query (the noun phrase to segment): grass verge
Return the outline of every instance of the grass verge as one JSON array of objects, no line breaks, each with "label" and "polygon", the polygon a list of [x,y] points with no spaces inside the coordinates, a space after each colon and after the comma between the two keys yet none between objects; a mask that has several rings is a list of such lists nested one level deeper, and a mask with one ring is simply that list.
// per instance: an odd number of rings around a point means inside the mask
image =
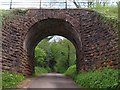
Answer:
[{"label": "grass verge", "polygon": [[6,72],[2,72],[2,88],[16,88],[19,83],[25,79],[25,78],[22,74],[18,74]]},{"label": "grass verge", "polygon": [[76,70],[75,66],[70,66],[72,67],[69,67],[65,74],[67,76],[68,76],[72,77],[75,82],[80,86],[87,88],[97,88],[97,90],[100,89],[110,90],[108,89],[118,90],[118,89],[120,90],[120,80],[118,79],[119,73],[120,70],[113,69],[107,68],[103,68],[102,70],[98,70],[85,72],[81,72],[78,74],[76,74]]}]

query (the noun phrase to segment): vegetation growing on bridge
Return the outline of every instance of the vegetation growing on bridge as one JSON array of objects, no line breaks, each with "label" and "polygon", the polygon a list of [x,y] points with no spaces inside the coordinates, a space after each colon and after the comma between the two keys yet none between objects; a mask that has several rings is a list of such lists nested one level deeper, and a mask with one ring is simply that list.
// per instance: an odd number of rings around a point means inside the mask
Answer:
[{"label": "vegetation growing on bridge", "polygon": [[20,16],[25,15],[25,12],[26,14],[27,10],[16,9],[13,9],[9,10],[0,10],[0,22],[1,22],[5,19],[7,18],[8,20],[8,18],[11,19],[16,15]]},{"label": "vegetation growing on bridge", "polygon": [[110,18],[117,19],[118,15],[118,7],[116,6],[104,6],[98,5],[98,6],[91,8],[89,9],[91,9],[98,12],[106,17]]},{"label": "vegetation growing on bridge", "polygon": [[103,22],[111,24],[110,23],[113,25],[117,32],[118,32],[118,6],[104,6],[98,5],[98,6],[91,8],[89,9],[91,9],[97,12],[97,13],[103,21]]}]

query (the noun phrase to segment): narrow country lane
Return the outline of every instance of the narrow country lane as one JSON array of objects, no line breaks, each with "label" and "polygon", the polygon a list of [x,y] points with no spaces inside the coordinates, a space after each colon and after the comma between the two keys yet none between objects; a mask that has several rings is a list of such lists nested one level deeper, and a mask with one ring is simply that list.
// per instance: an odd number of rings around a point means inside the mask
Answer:
[{"label": "narrow country lane", "polygon": [[31,82],[28,87],[29,89],[32,88],[79,88],[78,85],[75,84],[73,80],[68,77],[63,76],[65,75],[54,73],[50,73],[48,74],[42,75],[38,77],[34,78],[31,79]]}]

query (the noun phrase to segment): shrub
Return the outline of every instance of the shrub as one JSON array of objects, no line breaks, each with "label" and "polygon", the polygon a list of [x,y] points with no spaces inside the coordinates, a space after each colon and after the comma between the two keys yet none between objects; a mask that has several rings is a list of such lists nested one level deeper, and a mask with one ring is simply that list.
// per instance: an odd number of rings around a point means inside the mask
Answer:
[{"label": "shrub", "polygon": [[44,73],[48,73],[48,72],[45,68],[36,66],[35,69],[35,75],[37,76]]},{"label": "shrub", "polygon": [[66,68],[62,66],[61,66],[57,65],[59,66],[54,67],[56,72],[61,73],[62,73],[62,74],[66,72]]},{"label": "shrub", "polygon": [[65,73],[66,76],[69,76],[73,78],[74,80],[76,75],[77,75],[76,70],[76,65],[73,65],[69,67]]},{"label": "shrub", "polygon": [[80,86],[87,88],[102,88],[102,89],[104,88],[106,90],[112,89],[113,90],[118,90],[116,89],[120,90],[120,79],[119,81],[118,77],[120,70],[113,69],[107,68],[103,68],[102,70],[98,70],[85,72],[85,70],[83,73],[83,71],[78,74],[76,72],[76,67],[74,64],[72,67],[71,65],[65,73],[66,76],[69,76],[73,78],[76,83]]},{"label": "shrub", "polygon": [[104,88],[108,89],[113,88],[111,89],[116,89],[120,87],[119,83],[120,81],[118,79],[118,74],[119,76],[118,72],[119,74],[118,70],[106,68],[102,69],[104,70],[99,70],[87,72],[82,72],[77,75],[75,80],[77,84],[79,84],[81,86],[89,88]]},{"label": "shrub", "polygon": [[2,72],[2,88],[15,88],[23,79],[24,81],[24,76],[22,74],[18,74],[6,72]]},{"label": "shrub", "polygon": [[44,68],[46,69],[48,73],[52,72],[51,68],[49,67]]}]

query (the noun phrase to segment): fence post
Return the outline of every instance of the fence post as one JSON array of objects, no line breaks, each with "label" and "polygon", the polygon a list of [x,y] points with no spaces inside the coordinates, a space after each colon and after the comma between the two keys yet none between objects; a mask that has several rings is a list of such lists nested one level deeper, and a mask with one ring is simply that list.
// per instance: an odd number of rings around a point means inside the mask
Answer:
[{"label": "fence post", "polygon": [[65,2],[66,6],[65,4],[65,9],[67,9],[67,0]]},{"label": "fence post", "polygon": [[41,0],[40,1],[40,10],[41,8]]},{"label": "fence post", "polygon": [[10,9],[12,9],[12,0],[10,2]]}]

